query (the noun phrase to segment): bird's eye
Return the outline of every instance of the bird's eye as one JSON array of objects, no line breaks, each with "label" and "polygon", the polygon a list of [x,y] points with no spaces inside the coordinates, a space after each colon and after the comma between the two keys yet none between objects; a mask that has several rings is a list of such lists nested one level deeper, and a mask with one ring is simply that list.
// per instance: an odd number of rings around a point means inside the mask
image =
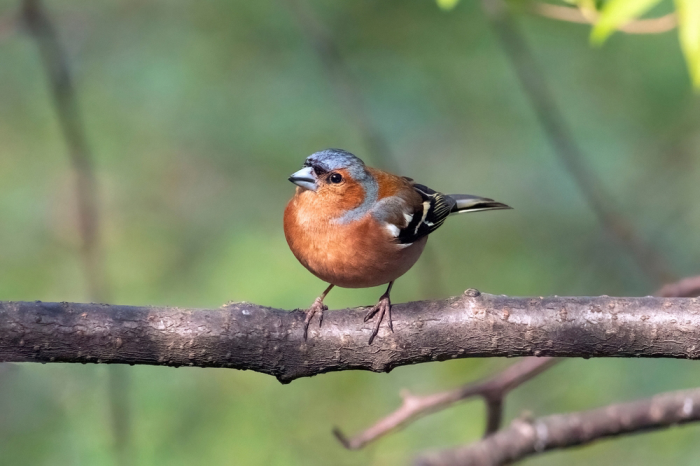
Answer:
[{"label": "bird's eye", "polygon": [[342,182],[343,178],[342,177],[339,173],[334,173],[330,175],[329,180],[332,183],[337,184],[341,182]]}]

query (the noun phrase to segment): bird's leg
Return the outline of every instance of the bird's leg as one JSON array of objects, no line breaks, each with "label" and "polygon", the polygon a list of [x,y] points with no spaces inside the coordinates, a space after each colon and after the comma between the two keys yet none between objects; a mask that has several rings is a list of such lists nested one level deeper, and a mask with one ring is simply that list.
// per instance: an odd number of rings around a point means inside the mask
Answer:
[{"label": "bird's leg", "polygon": [[323,319],[323,312],[328,309],[323,303],[323,301],[326,296],[334,286],[332,283],[320,296],[316,298],[314,302],[311,306],[306,313],[304,324],[304,330],[303,337],[305,341],[307,338],[307,334],[309,325],[312,318],[314,314],[319,313],[319,327],[321,327]]},{"label": "bird's leg", "polygon": [[391,311],[390,292],[394,282],[390,282],[386,291],[380,298],[378,303],[365,315],[364,322],[366,322],[372,318],[375,314],[379,314],[376,323],[369,340],[370,346],[378,333],[379,327],[385,315],[387,316],[389,329],[393,332],[393,326],[391,316]]}]

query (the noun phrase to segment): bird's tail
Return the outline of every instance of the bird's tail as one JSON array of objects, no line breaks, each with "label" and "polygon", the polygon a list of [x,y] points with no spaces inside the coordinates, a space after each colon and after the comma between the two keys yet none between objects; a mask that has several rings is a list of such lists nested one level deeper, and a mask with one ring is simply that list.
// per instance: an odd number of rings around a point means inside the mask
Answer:
[{"label": "bird's tail", "polygon": [[451,194],[447,196],[456,202],[450,211],[450,214],[494,210],[511,209],[512,207],[502,203],[495,201],[492,199],[480,197],[472,195],[460,194]]}]

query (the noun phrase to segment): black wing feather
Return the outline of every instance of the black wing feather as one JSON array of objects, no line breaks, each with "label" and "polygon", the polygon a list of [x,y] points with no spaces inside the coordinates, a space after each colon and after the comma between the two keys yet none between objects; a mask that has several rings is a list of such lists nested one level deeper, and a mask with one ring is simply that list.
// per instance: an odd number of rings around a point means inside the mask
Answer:
[{"label": "black wing feather", "polygon": [[455,205],[455,200],[448,196],[433,190],[421,184],[414,184],[413,187],[421,196],[424,202],[414,212],[411,220],[407,226],[400,230],[397,240],[403,244],[412,243],[421,238],[431,233],[441,226],[447,217],[451,212]]}]

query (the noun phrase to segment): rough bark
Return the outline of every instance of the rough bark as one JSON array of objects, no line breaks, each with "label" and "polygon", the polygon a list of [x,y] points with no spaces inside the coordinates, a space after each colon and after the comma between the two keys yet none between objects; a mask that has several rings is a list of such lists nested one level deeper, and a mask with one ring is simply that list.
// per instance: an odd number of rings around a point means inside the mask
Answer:
[{"label": "rough bark", "polygon": [[444,300],[395,304],[393,310],[394,334],[383,325],[374,344],[366,344],[374,322],[362,323],[365,308],[326,312],[322,328],[312,325],[307,342],[302,339],[304,313],[280,310],[248,303],[230,303],[219,309],[184,309],[168,307],[143,307],[97,304],[24,302],[0,302],[0,361],[113,363],[236,368],[274,375],[283,383],[302,377],[332,371],[357,369],[386,372],[398,366],[431,361],[470,357],[558,356],[569,357],[641,357],[700,358],[700,298],[662,298],[568,297],[522,298],[481,294],[475,290],[467,290],[464,295]]},{"label": "rough bark", "polygon": [[602,438],[658,429],[678,424],[700,420],[700,388],[661,394],[651,398],[613,405],[593,410],[566,414],[557,414],[533,420],[515,419],[509,427],[472,445],[423,456],[415,462],[416,466],[496,466],[510,463],[536,453],[586,444]]}]

